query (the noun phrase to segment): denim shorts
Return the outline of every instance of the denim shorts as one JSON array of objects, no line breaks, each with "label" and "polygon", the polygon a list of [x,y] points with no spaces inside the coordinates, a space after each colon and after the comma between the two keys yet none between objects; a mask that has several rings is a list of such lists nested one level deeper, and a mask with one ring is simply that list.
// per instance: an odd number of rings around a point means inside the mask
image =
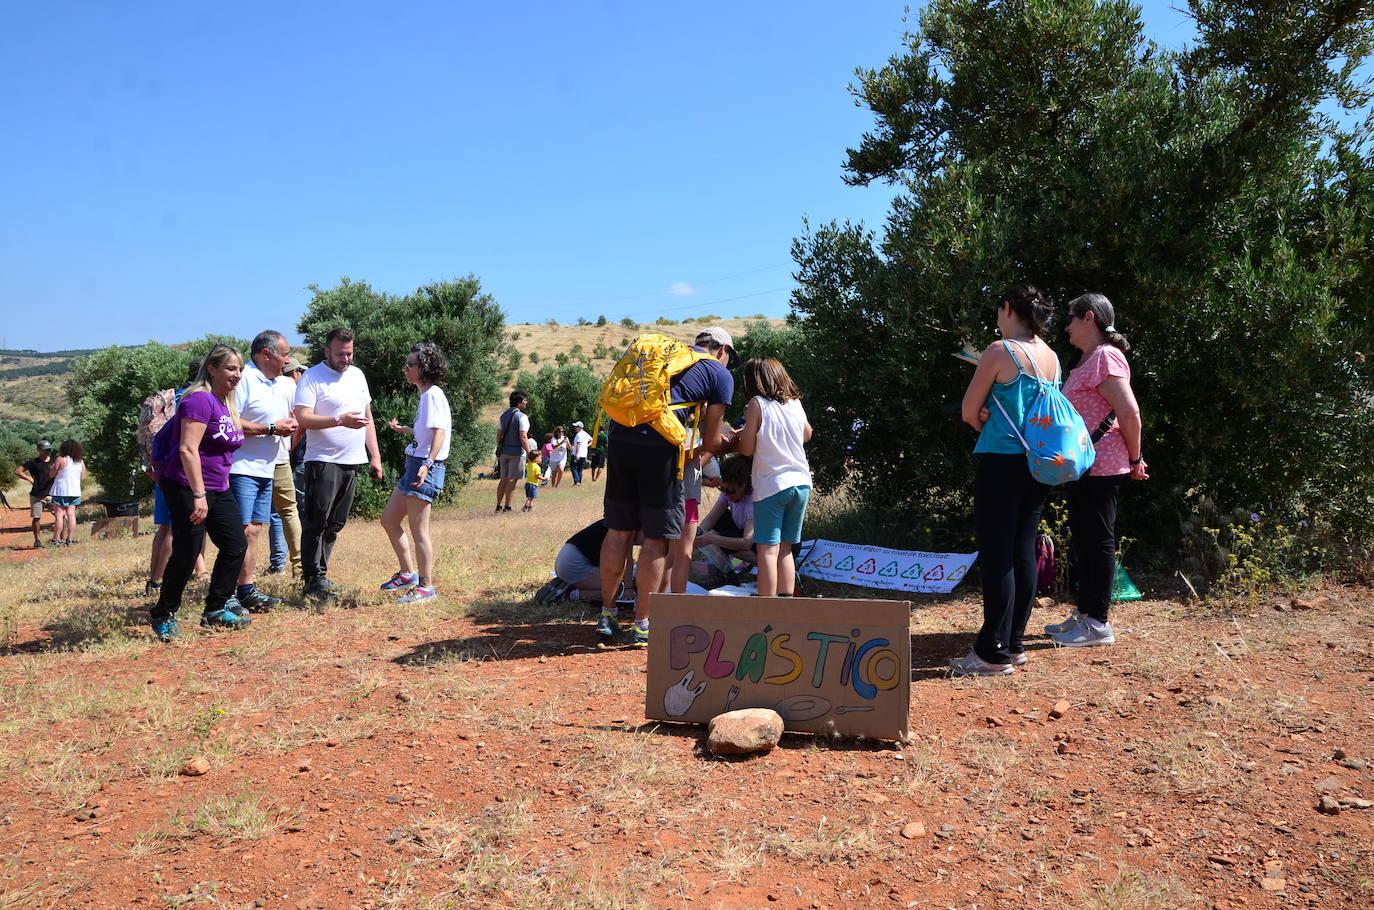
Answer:
[{"label": "denim shorts", "polygon": [[539,485],[534,483],[526,482],[525,485],[525,494],[527,499],[534,499],[538,497],[539,491]]},{"label": "denim shorts", "polygon": [[270,521],[272,477],[259,477],[231,473],[229,477],[229,486],[238,504],[242,524],[266,524]]},{"label": "denim shorts", "polygon": [[788,488],[764,499],[754,501],[754,543],[765,545],[776,545],[782,542],[797,543],[801,541],[802,522],[809,498],[810,485],[802,485]]},{"label": "denim shorts", "polygon": [[420,467],[424,464],[424,459],[413,456],[406,456],[404,476],[395,488],[404,494],[431,503],[443,489],[445,481],[445,465],[437,462],[428,472],[423,484],[417,485]]},{"label": "denim shorts", "polygon": [[81,501],[80,496],[59,496],[55,495],[51,497],[52,501],[56,506],[63,507],[69,507],[78,505]]}]

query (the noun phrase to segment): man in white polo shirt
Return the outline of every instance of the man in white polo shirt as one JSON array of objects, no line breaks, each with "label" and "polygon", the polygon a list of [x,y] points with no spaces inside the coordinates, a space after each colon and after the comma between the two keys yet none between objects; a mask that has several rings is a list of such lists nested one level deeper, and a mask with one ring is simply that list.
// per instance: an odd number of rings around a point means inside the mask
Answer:
[{"label": "man in white polo shirt", "polygon": [[331,550],[349,515],[356,488],[356,470],[367,463],[374,480],[381,480],[382,469],[368,383],[361,370],[352,365],[354,337],[350,330],[335,327],[326,336],[323,361],[306,370],[297,387],[294,402],[295,416],[306,433],[306,459],[304,467],[304,499],[300,506],[302,526],[302,569],[305,581],[304,595],[310,600],[325,601],[337,594],[337,587],[326,577]]},{"label": "man in white polo shirt", "polygon": [[249,364],[244,368],[235,395],[245,438],[242,446],[234,452],[229,481],[242,517],[248,549],[239,575],[236,596],[240,605],[252,612],[267,612],[282,601],[259,592],[255,586],[257,542],[272,513],[273,482],[278,460],[287,457],[289,440],[298,425],[276,382],[290,353],[288,342],[279,332],[268,330],[258,334],[251,343]]}]

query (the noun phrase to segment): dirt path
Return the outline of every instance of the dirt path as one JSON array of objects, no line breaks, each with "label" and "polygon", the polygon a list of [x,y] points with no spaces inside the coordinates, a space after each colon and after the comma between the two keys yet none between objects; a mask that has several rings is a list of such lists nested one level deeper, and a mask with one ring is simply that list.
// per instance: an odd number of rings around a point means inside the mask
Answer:
[{"label": "dirt path", "polygon": [[[40,553],[46,571],[15,611],[15,647],[0,660],[0,907],[281,907],[740,908],[925,907],[1216,908],[1374,906],[1374,812],[1349,801],[1374,798],[1374,615],[1368,590],[1331,589],[1296,613],[1266,601],[1229,614],[1197,615],[1165,601],[1123,607],[1114,648],[1053,650],[1037,638],[1027,666],[1010,679],[948,681],[938,668],[968,645],[978,605],[967,597],[923,604],[913,615],[912,741],[902,746],[788,735],[772,755],[727,761],[700,752],[700,729],[643,722],[643,653],[597,648],[585,609],[528,605],[563,539],[590,519],[598,490],[547,493],[534,516],[489,516],[483,491],[436,523],[444,601],[407,611],[369,591],[393,569],[378,529],[350,523],[335,558],[357,608],[318,613],[285,608],[238,635],[192,635],[169,647],[123,632],[137,615],[143,541],[94,542],[83,552]],[[189,778],[177,772],[191,758],[204,757],[210,772]],[[5,590],[32,568],[0,565]],[[1061,618],[1058,610],[1036,612],[1035,626]],[[1338,814],[1317,811],[1325,795]]]}]

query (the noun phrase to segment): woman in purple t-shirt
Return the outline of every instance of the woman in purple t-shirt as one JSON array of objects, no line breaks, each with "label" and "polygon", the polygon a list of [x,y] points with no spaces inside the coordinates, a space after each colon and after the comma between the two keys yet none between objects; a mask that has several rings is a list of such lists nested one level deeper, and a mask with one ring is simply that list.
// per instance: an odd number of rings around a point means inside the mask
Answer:
[{"label": "woman in purple t-shirt", "polygon": [[240,513],[228,483],[232,455],[244,440],[233,393],[240,379],[243,360],[238,350],[218,343],[203,360],[198,375],[184,393],[173,421],[172,440],[176,447],[174,458],[159,467],[159,484],[172,517],[172,552],[165,571],[159,599],[150,609],[152,627],[160,640],[169,641],[177,635],[175,616],[206,533],[219,549],[207,591],[201,625],[207,628],[243,629],[252,620],[231,599],[247,548]]}]

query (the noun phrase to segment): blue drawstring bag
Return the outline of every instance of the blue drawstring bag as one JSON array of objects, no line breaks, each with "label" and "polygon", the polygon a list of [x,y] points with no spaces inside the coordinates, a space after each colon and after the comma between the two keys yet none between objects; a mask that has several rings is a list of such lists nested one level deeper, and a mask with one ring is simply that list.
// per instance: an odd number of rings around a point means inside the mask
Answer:
[{"label": "blue drawstring bag", "polygon": [[[1033,357],[1023,351],[1034,372],[1038,390],[1026,410],[1024,429],[1017,428],[996,396],[991,397],[1025,449],[1029,468],[1034,479],[1042,484],[1057,486],[1077,480],[1091,468],[1095,459],[1094,445],[1081,416],[1059,389],[1059,376],[1052,382],[1043,377]],[[1008,342],[1003,341],[1020,369],[1020,363]]]}]

